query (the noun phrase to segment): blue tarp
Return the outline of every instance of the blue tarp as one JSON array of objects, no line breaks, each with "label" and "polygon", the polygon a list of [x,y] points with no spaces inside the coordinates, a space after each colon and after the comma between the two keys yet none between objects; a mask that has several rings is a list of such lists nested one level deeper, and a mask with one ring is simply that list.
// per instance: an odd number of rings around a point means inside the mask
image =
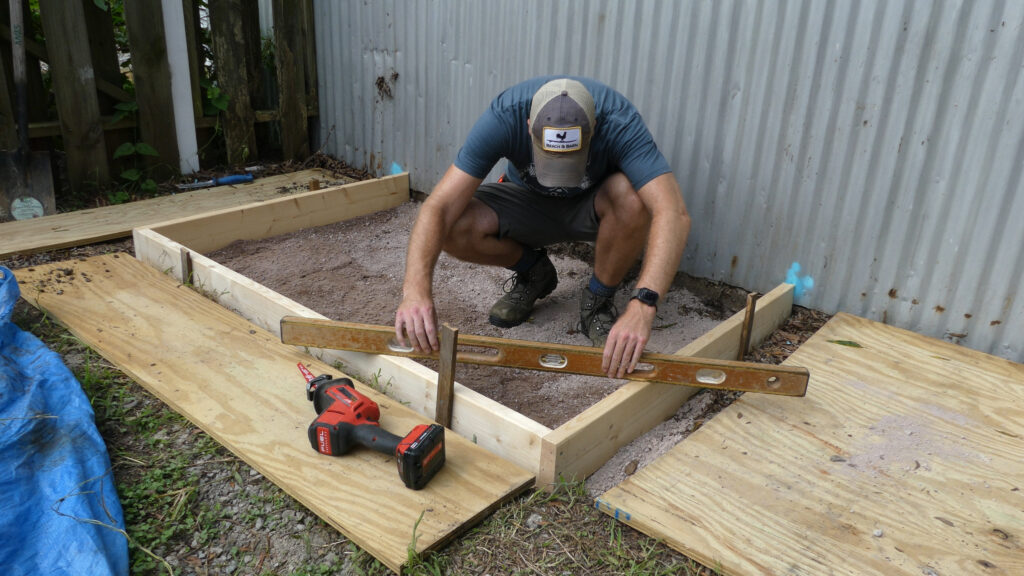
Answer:
[{"label": "blue tarp", "polygon": [[21,291],[11,270],[0,266],[0,573],[7,575],[121,575],[129,573],[127,539],[113,528],[124,530],[124,521],[105,444],[95,426],[94,413],[79,383],[57,354],[47,348],[38,338],[14,325],[10,318]]}]

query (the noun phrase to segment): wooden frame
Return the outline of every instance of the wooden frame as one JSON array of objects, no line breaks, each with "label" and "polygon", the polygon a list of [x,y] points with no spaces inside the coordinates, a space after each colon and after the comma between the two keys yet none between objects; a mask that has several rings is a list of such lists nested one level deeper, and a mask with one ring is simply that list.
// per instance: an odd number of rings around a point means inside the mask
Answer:
[{"label": "wooden frame", "polygon": [[[285,199],[218,211],[133,230],[135,249],[138,259],[181,279],[187,262],[191,263],[191,283],[211,298],[279,336],[279,318],[289,314],[321,319],[325,317],[203,256],[236,240],[264,238],[314,226],[319,226],[393,207],[409,200],[408,175],[404,174],[296,195]],[[562,480],[582,479],[598,469],[622,447],[669,417],[699,389],[632,381],[554,430],[455,382],[451,430],[537,475],[537,487],[550,488]],[[390,395],[425,416],[435,417],[438,374],[410,359],[333,350],[311,350],[315,356],[330,363],[340,362],[357,376],[374,377]],[[741,311],[677,353],[686,355],[733,360],[739,347],[744,315]],[[751,343],[759,343],[791,314],[793,287],[785,283],[760,298],[751,334]]]}]

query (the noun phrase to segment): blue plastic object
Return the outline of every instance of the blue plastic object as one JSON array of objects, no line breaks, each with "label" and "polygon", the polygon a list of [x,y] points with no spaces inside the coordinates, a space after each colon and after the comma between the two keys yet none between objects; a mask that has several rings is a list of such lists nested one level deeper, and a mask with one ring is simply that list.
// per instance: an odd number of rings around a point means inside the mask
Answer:
[{"label": "blue plastic object", "polygon": [[793,262],[791,266],[787,271],[786,276],[786,282],[794,285],[794,298],[802,298],[805,294],[813,289],[814,285],[814,280],[810,275],[800,276],[801,265],[797,262]]},{"label": "blue plastic object", "polygon": [[48,349],[38,338],[14,325],[10,318],[21,291],[11,270],[0,266],[0,573],[11,576],[46,575],[128,575],[128,545],[122,532],[125,526],[106,447],[96,427],[93,410],[77,380],[55,352]]},{"label": "blue plastic object", "polygon": [[224,185],[241,183],[250,182],[254,180],[253,174],[249,173],[244,174],[232,175],[213,179],[213,185]]},{"label": "blue plastic object", "polygon": [[254,180],[254,175],[251,173],[238,174],[215,178],[203,181],[195,181],[191,183],[179,184],[176,187],[181,190],[191,190],[216,186],[221,185],[237,184],[250,182]]}]

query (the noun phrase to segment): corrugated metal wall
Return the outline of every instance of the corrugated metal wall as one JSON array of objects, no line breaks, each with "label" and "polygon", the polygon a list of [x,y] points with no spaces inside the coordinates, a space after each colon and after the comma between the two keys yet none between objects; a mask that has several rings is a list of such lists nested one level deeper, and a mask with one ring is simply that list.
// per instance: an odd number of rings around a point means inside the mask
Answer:
[{"label": "corrugated metal wall", "polygon": [[410,171],[414,188],[428,192],[451,162],[465,134],[492,97],[509,84],[537,74],[562,73],[591,76],[616,87],[636,103],[675,170],[695,223],[682,267],[688,273],[763,292],[788,278],[813,285],[796,302],[829,312],[843,310],[1024,362],[1024,302],[1019,289],[1024,271],[1024,74],[1024,2],[1014,1],[587,1],[360,1],[316,2],[321,128],[328,152],[378,173],[387,173],[393,162]]}]

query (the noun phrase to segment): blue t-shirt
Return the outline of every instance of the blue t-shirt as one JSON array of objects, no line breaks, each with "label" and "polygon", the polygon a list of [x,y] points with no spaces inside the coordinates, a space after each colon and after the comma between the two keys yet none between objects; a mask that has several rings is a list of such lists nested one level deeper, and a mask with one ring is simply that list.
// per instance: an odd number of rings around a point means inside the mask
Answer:
[{"label": "blue t-shirt", "polygon": [[536,78],[514,85],[498,95],[472,128],[455,160],[455,166],[474,177],[484,178],[501,158],[509,159],[506,175],[509,181],[546,195],[559,196],[573,196],[596,186],[613,173],[622,172],[637,190],[659,175],[671,172],[670,166],[657,147],[639,112],[623,95],[603,83],[588,78],[568,77],[582,83],[592,94],[595,105],[595,124],[585,177],[579,188],[548,188],[537,181],[533,164],[533,151],[528,122],[533,96],[542,85],[551,80],[566,76],[549,76]]}]

